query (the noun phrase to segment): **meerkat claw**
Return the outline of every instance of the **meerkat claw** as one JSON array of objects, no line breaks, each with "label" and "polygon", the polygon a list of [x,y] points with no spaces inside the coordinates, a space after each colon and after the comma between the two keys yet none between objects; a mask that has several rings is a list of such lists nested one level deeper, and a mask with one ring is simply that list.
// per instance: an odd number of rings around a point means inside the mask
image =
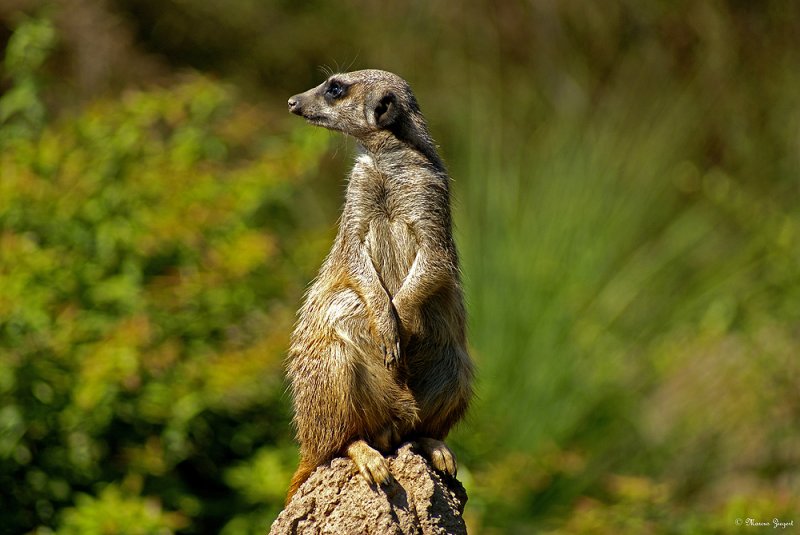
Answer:
[{"label": "meerkat claw", "polygon": [[363,440],[359,440],[352,443],[347,449],[347,454],[353,461],[362,477],[366,480],[368,484],[387,485],[393,480],[386,459],[377,451],[371,447]]},{"label": "meerkat claw", "polygon": [[395,339],[393,343],[391,342],[387,345],[382,345],[382,349],[384,354],[384,363],[387,369],[395,369],[398,364],[400,353],[400,344],[399,339]]},{"label": "meerkat claw", "polygon": [[422,438],[417,441],[420,448],[425,455],[430,461],[434,468],[453,476],[457,475],[457,462],[454,454],[444,442],[429,438]]},{"label": "meerkat claw", "polygon": [[369,476],[366,478],[369,482],[381,485],[388,484],[391,480],[391,475],[386,461],[382,458],[378,459],[373,459],[369,461],[366,467],[360,467],[361,473],[368,472]]}]

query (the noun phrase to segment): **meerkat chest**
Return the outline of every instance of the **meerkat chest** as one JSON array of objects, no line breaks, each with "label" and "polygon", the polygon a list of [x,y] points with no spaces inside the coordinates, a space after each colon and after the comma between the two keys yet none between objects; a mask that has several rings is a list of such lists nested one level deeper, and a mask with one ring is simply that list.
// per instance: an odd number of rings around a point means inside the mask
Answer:
[{"label": "meerkat chest", "polygon": [[419,245],[413,230],[414,211],[412,206],[413,202],[407,188],[401,183],[387,179],[385,174],[377,172],[374,167],[362,170],[360,176],[355,176],[356,180],[352,193],[355,201],[356,215],[360,220],[362,232],[361,240],[375,268],[389,293],[394,294],[400,288],[416,257]]},{"label": "meerkat chest", "polygon": [[375,268],[389,293],[393,295],[399,290],[415,259],[418,249],[418,242],[411,228],[405,221],[397,219],[391,220],[386,217],[379,216],[372,219],[369,223],[364,242],[364,246]]}]

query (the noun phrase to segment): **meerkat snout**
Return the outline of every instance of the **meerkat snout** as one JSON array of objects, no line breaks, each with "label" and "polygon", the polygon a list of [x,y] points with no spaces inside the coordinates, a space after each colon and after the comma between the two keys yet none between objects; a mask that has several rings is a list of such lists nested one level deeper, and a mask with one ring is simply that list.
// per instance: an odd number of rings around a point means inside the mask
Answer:
[{"label": "meerkat snout", "polygon": [[299,99],[295,96],[288,99],[288,108],[290,112],[301,116],[302,111],[300,107]]}]

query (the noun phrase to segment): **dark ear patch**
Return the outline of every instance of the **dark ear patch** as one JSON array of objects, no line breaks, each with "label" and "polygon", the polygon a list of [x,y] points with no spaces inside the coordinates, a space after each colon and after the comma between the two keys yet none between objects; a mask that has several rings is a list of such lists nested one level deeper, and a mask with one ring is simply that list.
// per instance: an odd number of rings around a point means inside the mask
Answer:
[{"label": "dark ear patch", "polygon": [[396,101],[396,96],[391,92],[387,92],[382,97],[374,109],[374,115],[376,124],[380,127],[385,128],[392,124],[395,120],[398,113]]}]

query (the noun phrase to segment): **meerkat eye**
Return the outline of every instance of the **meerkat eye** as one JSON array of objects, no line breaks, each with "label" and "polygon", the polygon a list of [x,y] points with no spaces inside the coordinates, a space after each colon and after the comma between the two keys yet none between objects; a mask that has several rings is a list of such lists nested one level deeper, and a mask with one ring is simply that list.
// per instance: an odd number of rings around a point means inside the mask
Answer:
[{"label": "meerkat eye", "polygon": [[336,99],[342,96],[344,92],[344,87],[341,83],[336,81],[332,81],[328,86],[325,91],[325,95],[333,99]]}]

